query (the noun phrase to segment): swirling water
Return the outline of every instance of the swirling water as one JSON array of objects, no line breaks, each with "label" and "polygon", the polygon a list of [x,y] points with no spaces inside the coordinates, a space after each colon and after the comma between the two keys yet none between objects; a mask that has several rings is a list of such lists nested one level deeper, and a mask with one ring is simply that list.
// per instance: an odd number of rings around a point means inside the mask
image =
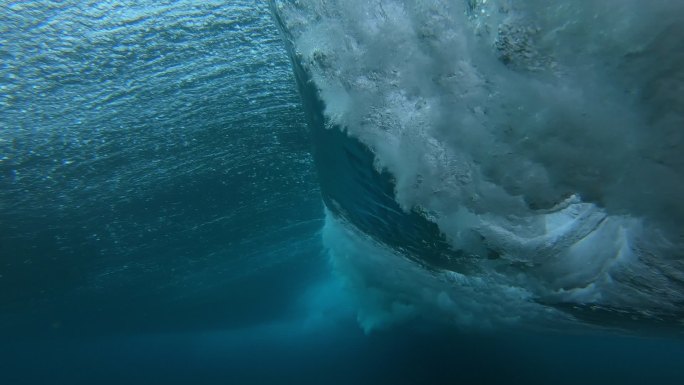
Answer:
[{"label": "swirling water", "polygon": [[[407,272],[414,287],[402,290],[411,294],[395,296],[403,288],[390,282],[386,297],[368,311],[391,316],[395,304],[422,314],[430,307],[463,326],[576,323],[578,317],[605,326],[609,318],[669,324],[679,329],[684,319],[684,237],[682,133],[684,99],[679,92],[684,61],[681,44],[684,9],[680,4],[658,2],[645,11],[639,4],[541,4],[531,1],[449,2],[343,2],[312,1],[306,2],[274,2],[274,12],[288,42],[317,146],[325,149],[315,153],[330,222],[344,221],[408,257],[436,269],[437,279]],[[360,185],[362,198],[353,202],[324,176],[348,159],[347,169],[361,169],[346,183]],[[384,289],[372,272],[363,283],[368,257],[362,252],[357,262],[347,263],[351,251],[343,251],[342,264],[357,270],[357,286]],[[376,270],[384,270],[387,258],[379,258]],[[366,157],[350,148],[367,147]],[[344,148],[337,155],[328,150],[333,146]],[[333,139],[331,131],[347,131]]]},{"label": "swirling water", "polygon": [[[443,2],[286,2],[181,0],[177,1],[0,1],[0,308],[0,383],[222,383],[341,383],[681,383],[684,379],[684,345],[676,334],[681,306],[676,254],[669,262],[648,264],[667,278],[634,284],[652,295],[635,307],[631,293],[592,303],[575,285],[586,277],[564,281],[563,293],[536,301],[539,294],[559,289],[556,281],[527,290],[568,265],[529,274],[534,280],[494,280],[506,272],[516,277],[535,262],[505,251],[511,243],[501,242],[463,215],[451,222],[450,196],[437,181],[478,183],[476,171],[445,177],[435,158],[453,166],[454,137],[412,129],[437,120],[464,118],[458,112],[444,116],[442,106],[432,105],[438,92],[450,91],[459,75],[473,84],[461,96],[484,128],[509,110],[473,104],[482,89],[468,62],[486,66],[475,50],[455,70],[443,68],[454,57],[441,55],[442,44],[453,43],[453,29],[443,28],[461,9]],[[567,214],[579,219],[633,212],[660,226],[671,251],[679,228],[680,136],[667,128],[680,117],[675,91],[661,90],[659,76],[678,84],[678,53],[651,74],[649,103],[676,103],[659,111],[668,119],[649,121],[672,144],[662,152],[652,140],[643,145],[666,170],[637,164],[635,176],[652,175],[649,184],[674,175],[654,192],[639,190],[621,200],[614,197],[624,178],[599,191],[579,176],[588,166],[582,162],[574,175],[547,152],[534,159],[549,169],[523,174],[524,161],[516,157],[505,158],[511,174],[485,169],[483,175],[526,198],[515,201],[481,187],[476,192],[491,203],[492,221],[509,233],[513,222],[497,222],[497,214],[520,215],[521,204],[548,210],[571,188],[599,210]],[[504,87],[519,86],[531,72],[536,86],[546,79],[540,67],[567,58],[550,43],[537,52],[524,43],[527,31],[497,39],[499,52],[514,52],[503,61],[518,74],[510,85],[498,78],[484,82]],[[493,2],[463,2],[466,14],[484,41],[500,16],[490,12]],[[620,76],[634,76],[647,57],[666,50],[677,53],[677,38],[666,39],[630,56],[637,67],[626,67]],[[655,337],[627,337],[593,329],[617,326],[637,335],[654,324],[668,331]],[[655,36],[680,36],[675,22],[681,9],[673,4]],[[617,150],[591,180],[605,178],[626,155]],[[636,204],[654,195],[670,209],[672,221],[663,219],[663,208]],[[624,101],[603,89],[613,116]],[[555,121],[558,110],[533,111],[541,122]],[[396,58],[382,43],[405,54],[405,64],[393,69]],[[525,156],[535,151],[534,145],[511,146]],[[551,13],[535,1],[526,7],[539,6],[538,21]],[[467,139],[495,143],[491,136],[472,134]],[[361,130],[381,122],[384,135]],[[564,149],[564,157],[594,155],[592,147],[580,155]],[[573,177],[556,187],[553,173]],[[434,72],[418,77],[417,64],[428,66]],[[385,94],[386,80],[395,88],[409,91]],[[533,188],[514,183],[523,176],[531,179]],[[582,226],[556,239],[574,239]],[[574,109],[562,111],[572,128]],[[487,265],[470,256],[487,252]],[[541,129],[531,133],[562,142]],[[462,235],[452,231],[455,222],[466,227]],[[582,52],[584,60],[597,52],[595,47]],[[618,282],[632,269],[617,269]],[[587,317],[584,303],[600,314]],[[608,119],[592,110],[587,119]],[[512,126],[508,146],[520,133]],[[400,141],[394,137],[398,126],[405,130]],[[414,41],[429,45],[415,53]],[[582,140],[597,139],[592,133],[582,132]],[[437,200],[424,199],[431,188]],[[527,237],[539,235],[531,224]],[[484,268],[496,276],[477,275]],[[401,70],[404,78],[386,75]],[[503,270],[500,260],[515,267]],[[499,156],[509,149],[497,146]]]}]

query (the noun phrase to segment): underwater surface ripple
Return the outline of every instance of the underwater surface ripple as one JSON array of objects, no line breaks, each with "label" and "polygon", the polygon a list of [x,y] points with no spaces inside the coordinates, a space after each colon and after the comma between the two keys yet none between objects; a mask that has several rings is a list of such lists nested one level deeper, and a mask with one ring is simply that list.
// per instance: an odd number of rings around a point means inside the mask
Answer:
[{"label": "underwater surface ripple", "polygon": [[57,2],[4,2],[0,14],[1,36],[0,165],[0,315],[14,326],[29,324],[49,333],[53,327],[72,330],[138,328],[142,323],[159,329],[160,318],[141,313],[170,312],[161,322],[173,327],[185,324],[210,324],[250,313],[231,310],[232,303],[250,308],[250,302],[267,313],[278,301],[260,305],[256,299],[236,299],[231,283],[289,259],[318,253],[313,235],[320,226],[321,210],[298,97],[293,87],[288,63],[266,5],[250,2]]}]

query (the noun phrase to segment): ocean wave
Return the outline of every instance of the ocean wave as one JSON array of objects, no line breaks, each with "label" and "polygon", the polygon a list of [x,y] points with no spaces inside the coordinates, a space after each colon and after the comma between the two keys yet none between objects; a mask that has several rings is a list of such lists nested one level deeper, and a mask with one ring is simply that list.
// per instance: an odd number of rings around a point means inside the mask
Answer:
[{"label": "ocean wave", "polygon": [[[555,319],[603,325],[681,324],[684,311],[684,165],[681,128],[684,121],[683,5],[659,0],[645,8],[638,2],[548,3],[535,1],[312,1],[271,1],[271,7],[286,40],[314,139],[316,160],[330,222],[348,229],[326,238],[337,267],[365,293],[363,297],[382,297],[385,310],[397,304],[401,317],[427,306],[462,325],[493,325]],[[374,249],[356,244],[366,237],[376,243]]]}]

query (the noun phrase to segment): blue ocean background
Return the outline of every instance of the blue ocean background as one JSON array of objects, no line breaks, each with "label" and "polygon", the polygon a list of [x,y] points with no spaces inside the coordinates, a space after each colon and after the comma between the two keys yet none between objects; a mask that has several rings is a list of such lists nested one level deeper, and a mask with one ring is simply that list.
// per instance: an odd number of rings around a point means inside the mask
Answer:
[{"label": "blue ocean background", "polygon": [[335,177],[317,172],[312,155],[312,140],[286,48],[267,2],[243,0],[217,1],[0,1],[0,309],[0,384],[551,384],[684,384],[684,339],[671,331],[650,330],[629,335],[620,333],[495,330],[466,332],[422,318],[367,334],[357,323],[354,302],[332,270],[321,234],[326,216],[319,182],[334,183]]}]

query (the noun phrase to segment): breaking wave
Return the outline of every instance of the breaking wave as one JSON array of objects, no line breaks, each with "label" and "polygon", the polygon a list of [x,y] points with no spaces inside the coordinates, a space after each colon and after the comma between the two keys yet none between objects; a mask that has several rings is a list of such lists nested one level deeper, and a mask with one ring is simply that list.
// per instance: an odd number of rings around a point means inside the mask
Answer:
[{"label": "breaking wave", "polygon": [[338,271],[359,294],[359,321],[369,330],[403,318],[430,315],[463,326],[590,324],[604,326],[681,325],[684,305],[684,157],[682,150],[684,118],[684,4],[667,1],[643,2],[548,2],[530,0],[408,1],[340,1],[312,0],[293,2],[274,0],[270,5],[286,41],[314,139],[316,162],[328,215],[324,237]]}]

